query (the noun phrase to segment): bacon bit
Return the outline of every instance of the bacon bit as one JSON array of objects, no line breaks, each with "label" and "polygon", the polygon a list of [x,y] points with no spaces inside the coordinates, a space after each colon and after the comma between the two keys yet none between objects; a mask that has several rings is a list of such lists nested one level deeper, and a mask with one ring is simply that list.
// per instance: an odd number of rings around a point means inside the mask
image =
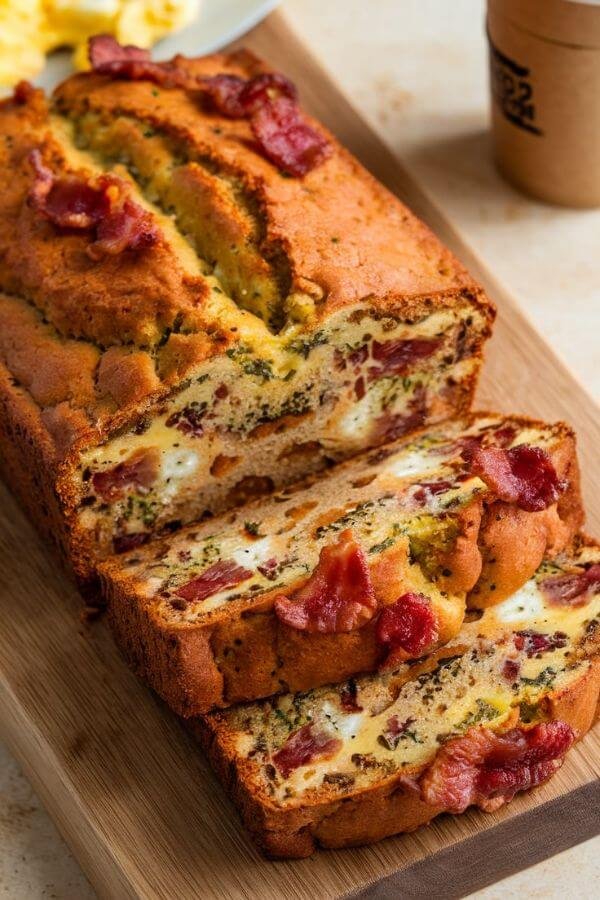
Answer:
[{"label": "bacon bit", "polygon": [[522,509],[530,512],[543,510],[555,503],[561,493],[566,487],[566,482],[559,481],[556,471],[548,454],[541,448],[523,444],[507,450],[496,447],[478,448],[472,454],[470,463],[472,473],[480,477],[493,492],[502,500],[515,503]]},{"label": "bacon bit", "polygon": [[449,452],[459,452],[466,462],[471,462],[474,453],[481,448],[484,441],[488,442],[495,447],[506,448],[513,442],[517,434],[517,429],[510,425],[505,425],[494,431],[489,431],[474,435],[467,435],[459,437],[450,446],[444,445],[437,450],[429,451],[433,453],[438,452],[445,454]]},{"label": "bacon bit", "polygon": [[284,778],[288,778],[291,773],[298,768],[316,760],[329,759],[336,755],[343,746],[342,741],[326,732],[318,729],[313,723],[309,723],[290,735],[290,736],[280,750],[275,753],[272,758],[274,764]]},{"label": "bacon bit", "polygon": [[361,375],[356,381],[354,387],[355,395],[358,400],[362,399],[365,395],[366,391],[364,378]]},{"label": "bacon bit", "polygon": [[158,239],[159,233],[149,213],[126,196],[124,181],[110,176],[100,176],[94,183],[86,182],[82,177],[72,176],[58,178],[43,162],[40,150],[35,148],[28,157],[36,175],[28,194],[28,204],[59,229],[95,230],[95,239],[87,248],[88,255],[96,261],[104,256],[120,254],[125,250],[140,250],[154,244]]},{"label": "bacon bit", "polygon": [[380,417],[374,421],[373,427],[374,437],[374,442],[378,441],[387,442],[394,440],[420,427],[424,422],[427,410],[427,391],[423,385],[419,385],[407,405],[407,410],[402,413],[394,414],[387,411]]},{"label": "bacon bit", "polygon": [[507,802],[518,792],[538,785],[549,778],[562,764],[564,756],[574,741],[574,732],[568,724],[559,721],[539,724],[530,729],[516,728],[500,736],[486,727],[473,727],[462,736],[450,740],[441,748],[433,762],[420,779],[421,795],[424,801],[451,813],[460,813],[473,804],[486,811],[494,811]]},{"label": "bacon bit", "polygon": [[362,706],[358,704],[357,700],[358,696],[358,688],[355,679],[351,678],[342,688],[340,694],[340,702],[342,709],[347,712],[358,712],[363,710]]},{"label": "bacon bit", "polygon": [[427,358],[435,352],[441,344],[441,340],[417,339],[387,341],[382,343],[374,340],[372,346],[372,356],[374,360],[382,363],[381,367],[370,367],[368,377],[372,380],[385,376],[401,375],[406,373],[409,367],[419,360]]},{"label": "bacon bit", "polygon": [[107,66],[113,63],[132,60],[147,61],[151,58],[149,50],[130,45],[122,46],[111,34],[100,34],[88,38],[88,56],[92,68],[97,71],[102,66]]},{"label": "bacon bit", "polygon": [[587,603],[591,595],[600,585],[600,564],[595,563],[586,570],[575,573],[553,576],[543,580],[539,585],[542,593],[549,602],[555,605],[576,607]]},{"label": "bacon bit", "polygon": [[137,548],[148,542],[150,538],[150,533],[146,532],[137,532],[126,534],[118,535],[113,538],[113,546],[115,553],[120,554]]},{"label": "bacon bit", "polygon": [[553,634],[545,634],[529,630],[522,630],[514,634],[513,638],[514,644],[517,649],[525,652],[527,657],[531,658],[539,654],[566,646],[567,640],[567,635],[563,632],[558,631]]},{"label": "bacon bit", "polygon": [[520,662],[515,660],[507,659],[504,663],[502,669],[502,675],[509,683],[514,684],[518,679],[520,671]]},{"label": "bacon bit", "polygon": [[208,96],[215,110],[222,115],[233,119],[249,117],[261,107],[274,101],[281,97],[285,97],[296,102],[298,97],[297,90],[294,84],[281,73],[263,73],[247,81],[237,76],[222,74],[202,79],[202,89]]},{"label": "bacon bit", "polygon": [[348,360],[351,366],[357,368],[365,362],[369,354],[369,349],[367,344],[365,344],[353,350],[352,350],[348,356]]},{"label": "bacon bit", "polygon": [[307,582],[290,598],[282,595],[275,599],[275,612],[279,620],[290,627],[312,633],[333,633],[348,632],[360,627],[372,618],[377,606],[366,556],[358,543],[354,540],[351,530],[347,529],[341,533],[336,543],[322,548],[318,564]]},{"label": "bacon bit", "polygon": [[194,437],[200,437],[204,434],[204,430],[202,422],[207,410],[205,405],[194,400],[184,408],[173,413],[165,422],[166,427],[174,427],[184,434]]},{"label": "bacon bit", "polygon": [[232,560],[222,560],[212,565],[199,576],[180,586],[174,593],[179,597],[190,603],[201,601],[227,588],[233,587],[253,576],[253,572],[238,565]]},{"label": "bacon bit", "polygon": [[437,618],[431,607],[430,599],[422,594],[407,592],[394,603],[384,608],[379,617],[376,628],[376,639],[387,650],[387,655],[380,668],[385,670],[394,668],[410,657],[419,657],[437,641],[439,635]]},{"label": "bacon bit", "polygon": [[215,397],[220,400],[224,399],[228,396],[229,392],[228,388],[227,388],[226,384],[222,383],[215,389]]},{"label": "bacon bit", "polygon": [[266,157],[283,171],[296,177],[303,176],[326,160],[331,155],[332,149],[327,139],[304,120],[296,103],[285,96],[259,107],[251,116],[250,125],[253,133]]},{"label": "bacon bit", "polygon": [[412,498],[419,506],[423,506],[430,502],[432,498],[449,490],[452,486],[451,482],[442,480],[435,482],[422,482],[413,493]]},{"label": "bacon bit", "polygon": [[266,560],[261,564],[257,566],[257,570],[266,578],[269,580],[274,580],[277,574],[278,564],[276,557],[273,557]]},{"label": "bacon bit", "polygon": [[81,179],[73,176],[57,179],[52,171],[43,162],[40,150],[35,148],[29,155],[29,160],[34,170],[35,179],[28,195],[28,202],[30,206],[58,227],[74,229],[88,229],[94,227],[110,210],[110,202],[105,190],[97,190]]},{"label": "bacon bit", "polygon": [[127,198],[123,198],[120,208],[111,210],[109,215],[99,221],[96,231],[96,240],[88,247],[87,252],[90,257],[97,261],[106,256],[118,255],[126,250],[139,251],[150,247],[155,244],[158,238],[158,231],[149,212]]},{"label": "bacon bit", "polygon": [[422,425],[425,419],[425,408],[420,408],[406,414],[385,414],[374,421],[374,429],[378,440],[385,442],[393,441],[418,428]]},{"label": "bacon bit", "polygon": [[402,737],[408,730],[410,726],[414,723],[415,719],[411,716],[402,722],[396,714],[387,720],[386,729],[381,736],[382,742],[388,749],[392,750],[396,749]]},{"label": "bacon bit", "polygon": [[26,80],[21,80],[15,85],[13,93],[13,98],[14,102],[20,105],[26,105],[34,95],[36,90],[30,82]]},{"label": "bacon bit", "polygon": [[149,50],[130,45],[121,46],[112,35],[102,34],[88,38],[88,57],[92,68],[96,73],[129,80],[148,80],[165,87],[180,87],[186,89],[199,89],[199,79],[190,75],[178,66],[175,61],[164,63],[152,62]]},{"label": "bacon bit", "polygon": [[215,111],[228,118],[236,119],[245,117],[246,111],[241,101],[241,97],[248,82],[238,76],[223,74],[205,78],[202,83],[203,89]]},{"label": "bacon bit", "polygon": [[296,86],[287,77],[280,73],[273,72],[271,73],[264,73],[254,77],[247,82],[241,97],[241,102],[246,115],[255,113],[261,108],[282,98],[298,102],[298,92]]},{"label": "bacon bit", "polygon": [[514,426],[507,424],[492,432],[492,436],[494,444],[502,448],[508,447],[514,440],[517,434],[517,430]]},{"label": "bacon bit", "polygon": [[91,479],[94,490],[104,501],[111,502],[121,499],[129,490],[134,489],[139,493],[145,493],[155,481],[159,471],[160,454],[157,448],[149,448],[136,451],[126,459],[113,468],[95,473]]}]

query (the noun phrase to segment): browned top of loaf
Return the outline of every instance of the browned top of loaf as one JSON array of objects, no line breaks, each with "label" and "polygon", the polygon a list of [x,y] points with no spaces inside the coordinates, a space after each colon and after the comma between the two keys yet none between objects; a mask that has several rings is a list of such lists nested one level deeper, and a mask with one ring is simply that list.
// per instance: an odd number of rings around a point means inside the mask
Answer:
[{"label": "browned top of loaf", "polygon": [[[451,305],[458,289],[474,293],[483,307],[488,303],[459,262],[411,212],[363,169],[329,134],[334,150],[329,159],[302,178],[284,177],[254,146],[248,121],[226,119],[204,108],[198,95],[180,89],[159,87],[147,81],[130,82],[86,72],[71,77],[59,87],[50,103],[37,91],[23,104],[10,99],[0,104],[0,292],[0,358],[54,424],[56,433],[67,425],[73,434],[123,418],[137,405],[176,384],[194,364],[220,351],[235,338],[226,314],[217,318],[206,310],[207,280],[200,270],[191,273],[166,233],[152,248],[93,261],[85,253],[90,235],[60,233],[25,203],[34,176],[27,156],[33,147],[41,147],[45,163],[58,174],[77,171],[50,119],[51,112],[73,117],[91,110],[108,119],[124,114],[162,130],[226,173],[232,173],[252,198],[260,220],[260,251],[267,260],[276,252],[285,259],[286,296],[298,290],[316,299],[316,314],[306,328],[310,331],[337,309],[367,298],[371,305],[415,316],[432,297]],[[178,62],[195,74],[231,73],[248,78],[267,67],[246,51]],[[246,211],[240,210],[240,234],[244,234]]]}]

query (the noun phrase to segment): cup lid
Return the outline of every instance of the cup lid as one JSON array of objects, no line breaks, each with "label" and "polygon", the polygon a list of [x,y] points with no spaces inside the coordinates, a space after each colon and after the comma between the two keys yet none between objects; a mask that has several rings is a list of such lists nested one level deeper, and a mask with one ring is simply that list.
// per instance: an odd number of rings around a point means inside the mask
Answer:
[{"label": "cup lid", "polygon": [[514,25],[539,37],[556,43],[570,45],[574,47],[600,48],[600,0],[488,0],[488,12],[509,19]]}]

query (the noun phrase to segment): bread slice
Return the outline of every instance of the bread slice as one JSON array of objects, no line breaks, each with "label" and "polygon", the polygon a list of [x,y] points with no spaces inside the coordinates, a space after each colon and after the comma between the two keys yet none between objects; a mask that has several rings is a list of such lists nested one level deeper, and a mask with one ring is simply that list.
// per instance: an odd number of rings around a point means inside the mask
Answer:
[{"label": "bread slice", "polygon": [[[551,556],[569,544],[582,519],[574,438],[567,426],[483,413],[455,420],[337,466],[322,477],[296,486],[102,563],[100,569],[115,637],[135,670],[182,716],[197,715],[213,708],[289,690],[302,690],[371,670],[388,660],[392,648],[404,658],[418,656],[451,639],[461,627],[466,598],[480,606],[505,598],[534,572],[545,554]],[[502,498],[473,472],[473,449],[511,454],[516,446],[531,446],[550,462],[561,485],[557,500],[532,513]],[[395,615],[408,631],[398,641],[385,632]]]},{"label": "bread slice", "polygon": [[537,574],[512,596],[466,624],[455,640],[429,657],[385,675],[372,676],[300,694],[289,694],[194,720],[193,725],[224,784],[240,808],[245,825],[263,850],[274,857],[304,857],[317,847],[341,847],[368,843],[396,833],[413,830],[444,811],[459,812],[473,803],[492,812],[519,791],[543,782],[559,767],[570,744],[585,733],[593,721],[600,688],[600,552],[596,545],[580,547],[574,554],[542,565]]},{"label": "bread slice", "polygon": [[[69,77],[50,99],[25,85],[0,106],[0,406],[0,454],[5,478],[81,579],[92,577],[95,559],[139,545],[148,538],[282,486],[386,440],[469,409],[494,311],[486,296],[447,249],[317,123],[305,120],[328,148],[329,156],[302,177],[290,177],[259,152],[248,120],[227,118],[204,101],[198,90],[89,72]],[[67,192],[75,184],[99,192],[106,180],[136,208],[149,240],[139,247],[99,253],[93,227],[58,227],[46,212],[46,189]],[[176,59],[170,70],[191,79],[222,74],[249,82],[267,68],[248,52],[193,60]]]}]

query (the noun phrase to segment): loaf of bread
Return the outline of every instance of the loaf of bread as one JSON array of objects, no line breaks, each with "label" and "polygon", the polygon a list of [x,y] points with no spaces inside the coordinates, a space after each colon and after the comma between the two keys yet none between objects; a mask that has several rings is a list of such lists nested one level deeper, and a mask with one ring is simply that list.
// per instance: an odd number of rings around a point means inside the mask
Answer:
[{"label": "loaf of bread", "polygon": [[[215,85],[259,87],[266,67],[248,52],[123,69],[114,59],[66,80],[50,100],[24,83],[0,107],[0,392],[0,443],[4,476],[83,581],[91,576],[95,558],[141,545],[151,534],[163,533],[286,484],[359,451],[469,408],[494,309],[450,252],[318,124],[299,114],[294,101],[284,96],[299,131],[318,144],[319,158],[301,175],[293,162],[273,163],[256,141],[257,122],[215,106]],[[291,84],[275,74],[270,80],[292,94]],[[212,84],[212,99],[197,87]]]},{"label": "loaf of bread", "polygon": [[[545,555],[551,557],[569,544],[583,519],[573,433],[565,426],[488,414],[473,414],[387,445],[339,465],[323,475],[169,536],[100,564],[113,632],[133,668],[182,716],[194,716],[210,709],[287,690],[304,690],[429,652],[454,637],[462,624],[467,596],[470,605],[484,606],[502,600],[522,585],[535,571]],[[499,458],[521,467],[525,492],[507,496],[488,462]],[[526,470],[526,458],[536,465]]]},{"label": "loaf of bread", "polygon": [[443,812],[459,813],[471,805],[493,812],[519,792],[544,782],[561,764],[568,749],[592,724],[600,688],[600,551],[588,545],[552,564],[543,564],[536,576],[509,598],[466,624],[452,643],[416,664],[407,664],[390,673],[243,706],[194,720],[194,727],[256,841],[270,856],[308,856],[316,846],[338,847],[368,843],[395,833],[412,830]]}]

